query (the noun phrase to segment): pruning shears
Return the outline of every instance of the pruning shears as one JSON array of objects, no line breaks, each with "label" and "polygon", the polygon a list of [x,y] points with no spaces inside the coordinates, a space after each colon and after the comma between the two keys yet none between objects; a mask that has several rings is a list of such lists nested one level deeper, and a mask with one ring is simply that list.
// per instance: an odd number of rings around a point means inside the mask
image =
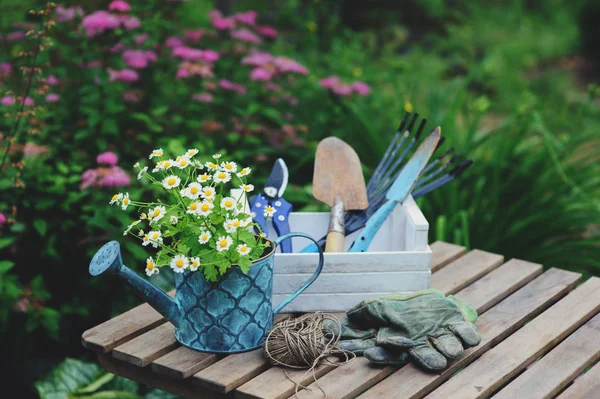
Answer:
[{"label": "pruning shears", "polygon": [[[261,193],[250,198],[250,208],[253,221],[265,229],[265,214],[264,207],[269,205],[275,209],[273,216],[273,225],[278,236],[282,236],[290,232],[288,218],[293,206],[282,197],[287,187],[289,174],[287,166],[283,159],[278,158],[275,163],[264,187]],[[279,245],[282,253],[292,253],[292,245],[290,240],[286,240]]]}]

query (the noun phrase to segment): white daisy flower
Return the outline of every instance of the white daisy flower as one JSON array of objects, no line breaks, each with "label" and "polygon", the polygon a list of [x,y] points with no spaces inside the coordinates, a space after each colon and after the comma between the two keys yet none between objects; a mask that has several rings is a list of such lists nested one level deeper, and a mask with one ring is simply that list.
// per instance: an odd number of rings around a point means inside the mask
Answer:
[{"label": "white daisy flower", "polygon": [[148,167],[146,166],[140,170],[137,176],[137,178],[138,180],[142,178],[147,171],[148,169]]},{"label": "white daisy flower", "polygon": [[221,154],[219,153],[217,153],[212,156],[215,160],[218,160],[221,156]]},{"label": "white daisy flower", "polygon": [[236,229],[242,227],[244,227],[244,225],[242,221],[238,219],[233,219],[231,221],[233,225]]},{"label": "white daisy flower", "polygon": [[200,150],[193,148],[195,149],[188,149],[185,155],[186,157],[191,158],[196,155],[199,151]]},{"label": "white daisy flower", "polygon": [[112,205],[116,203],[118,203],[122,200],[123,196],[123,194],[122,193],[118,193],[114,195],[113,196],[110,201],[109,204]]},{"label": "white daisy flower", "polygon": [[165,170],[169,169],[174,166],[175,166],[176,162],[174,160],[170,159],[159,162],[156,167],[160,170]]},{"label": "white daisy flower", "polygon": [[177,187],[178,187],[181,182],[180,178],[174,175],[173,175],[166,177],[162,182],[163,186],[167,189],[171,189]]},{"label": "white daisy flower", "polygon": [[188,210],[187,208],[186,213],[191,214],[197,214],[201,207],[201,203],[197,202],[193,202],[188,205]]},{"label": "white daisy flower", "polygon": [[205,201],[200,204],[200,205],[197,211],[197,214],[203,216],[207,216],[211,214],[213,207],[214,209],[214,204],[210,202],[206,201]]},{"label": "white daisy flower", "polygon": [[243,184],[239,186],[239,187],[246,192],[252,192],[254,189],[254,185],[250,184]]},{"label": "white daisy flower", "polygon": [[162,148],[158,148],[158,149],[153,150],[149,157],[149,159],[152,159],[154,157],[161,157],[163,156],[163,152]]},{"label": "white daisy flower", "polygon": [[269,205],[268,205],[263,208],[264,210],[264,216],[267,217],[271,217],[276,213],[276,209],[273,207]]},{"label": "white daisy flower", "polygon": [[172,225],[176,225],[178,222],[178,220],[177,216],[172,216],[171,215],[170,220],[172,224]]},{"label": "white daisy flower", "polygon": [[181,194],[186,197],[190,198],[191,199],[196,199],[201,195],[202,191],[202,187],[199,183],[193,182],[188,185],[186,189],[182,190]]},{"label": "white daisy flower", "polygon": [[225,170],[230,173],[233,173],[237,171],[237,164],[234,162],[223,162],[222,164],[221,162],[221,167],[224,171]]},{"label": "white daisy flower", "polygon": [[235,232],[237,229],[232,220],[226,220],[223,224],[224,227],[226,232],[230,234]]},{"label": "white daisy flower", "polygon": [[231,210],[235,209],[236,203],[235,199],[231,197],[224,197],[221,201],[221,207],[227,209],[227,210]]},{"label": "white daisy flower", "polygon": [[216,170],[218,169],[218,165],[212,162],[206,162],[205,165],[208,169],[212,170]]},{"label": "white daisy flower", "polygon": [[214,199],[216,192],[214,188],[209,186],[202,188],[202,190],[201,197],[207,200],[211,199],[210,200]]},{"label": "white daisy flower", "polygon": [[126,193],[123,197],[121,201],[122,203],[122,209],[125,210],[126,210],[128,206],[131,202],[130,198],[129,197],[129,193]]},{"label": "white daisy flower", "polygon": [[211,233],[207,231],[205,231],[199,235],[198,242],[201,244],[205,244],[209,241],[211,237]]},{"label": "white daisy flower", "polygon": [[160,231],[150,231],[148,234],[149,240],[153,247],[156,248],[160,245],[158,244],[163,242],[163,240],[162,235]]},{"label": "white daisy flower", "polygon": [[228,172],[222,171],[217,171],[213,176],[213,181],[215,181],[217,183],[225,183],[231,180],[231,176]]},{"label": "white daisy flower", "polygon": [[197,181],[201,183],[203,183],[209,181],[211,178],[210,174],[204,173],[197,177]]},{"label": "white daisy flower", "polygon": [[189,158],[187,157],[182,157],[177,161],[176,166],[181,169],[184,169],[189,166],[191,162]]},{"label": "white daisy flower", "polygon": [[216,248],[219,252],[228,250],[231,245],[232,245],[233,241],[231,237],[229,236],[222,236],[218,238]]},{"label": "white daisy flower", "polygon": [[183,272],[188,266],[189,261],[188,260],[184,255],[177,255],[171,260],[170,265],[170,267],[177,273],[183,273]]},{"label": "white daisy flower", "polygon": [[189,261],[190,262],[189,267],[191,271],[195,271],[199,268],[200,264],[200,260],[199,257],[194,257],[196,258],[190,258]]},{"label": "white daisy flower", "polygon": [[149,234],[145,234],[144,235],[143,230],[140,230],[143,236],[142,240],[142,244],[143,246],[147,246],[152,243],[150,239],[150,238]]},{"label": "white daisy flower", "polygon": [[125,231],[124,230],[123,236],[126,236],[131,230],[134,226],[140,223],[140,220],[135,220],[137,221],[134,221],[129,225]]},{"label": "white daisy flower", "polygon": [[149,220],[156,222],[162,218],[163,218],[166,213],[166,208],[163,206],[158,206],[152,209],[149,209],[148,216]]},{"label": "white daisy flower", "polygon": [[158,267],[156,267],[155,263],[152,257],[148,257],[146,261],[146,267],[145,271],[147,276],[151,276],[154,274],[158,274],[160,271]]},{"label": "white daisy flower", "polygon": [[194,166],[199,169],[201,170],[204,169],[204,165],[201,161],[197,160],[196,160],[194,161],[193,162]]},{"label": "white daisy flower", "polygon": [[238,177],[242,177],[247,175],[250,174],[252,168],[246,167],[239,172],[237,174]]},{"label": "white daisy flower", "polygon": [[145,236],[145,234],[144,229],[143,231],[142,229],[138,231],[138,236]]},{"label": "white daisy flower", "polygon": [[245,244],[241,244],[236,247],[237,251],[241,256],[245,256],[249,254],[251,250],[252,249]]}]

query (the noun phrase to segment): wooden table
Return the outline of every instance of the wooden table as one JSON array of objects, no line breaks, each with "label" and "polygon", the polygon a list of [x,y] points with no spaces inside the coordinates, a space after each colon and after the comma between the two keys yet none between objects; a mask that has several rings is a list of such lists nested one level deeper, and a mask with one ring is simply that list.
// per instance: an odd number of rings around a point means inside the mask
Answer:
[{"label": "wooden table", "polygon": [[[410,364],[400,368],[371,366],[363,357],[343,366],[320,365],[316,370],[318,381],[330,398],[467,398],[600,398],[600,364],[593,366],[600,355],[600,278],[592,278],[577,286],[581,279],[581,274],[553,268],[544,272],[541,265],[514,259],[504,262],[503,256],[478,250],[467,253],[464,248],[441,242],[432,243],[432,287],[456,296],[476,307],[480,315],[476,323],[482,336],[482,344],[468,350],[442,374],[426,373]],[[106,370],[133,380],[189,398],[287,398],[294,395],[294,384],[288,380],[281,369],[267,365],[261,350],[226,357],[196,352],[180,346],[173,337],[173,326],[148,305],[144,304],[84,332],[82,339],[85,347],[96,352],[100,363]],[[323,394],[305,371],[289,371],[290,377],[309,386],[298,393],[299,398],[322,398]]]}]

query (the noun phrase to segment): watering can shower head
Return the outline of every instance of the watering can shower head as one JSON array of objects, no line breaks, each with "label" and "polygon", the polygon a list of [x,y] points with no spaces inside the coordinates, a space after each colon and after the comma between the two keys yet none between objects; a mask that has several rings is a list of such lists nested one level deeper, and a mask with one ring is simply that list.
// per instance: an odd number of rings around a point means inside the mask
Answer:
[{"label": "watering can shower head", "polygon": [[112,274],[116,274],[121,270],[123,263],[120,250],[120,244],[116,241],[110,241],[100,248],[96,253],[92,259],[89,266],[89,273],[93,276],[97,276],[106,272]]}]

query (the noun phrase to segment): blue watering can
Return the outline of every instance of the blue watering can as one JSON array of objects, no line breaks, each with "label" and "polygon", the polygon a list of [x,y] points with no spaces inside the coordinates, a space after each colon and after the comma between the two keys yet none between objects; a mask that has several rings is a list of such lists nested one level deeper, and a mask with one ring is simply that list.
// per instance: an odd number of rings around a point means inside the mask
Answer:
[{"label": "blue watering can", "polygon": [[272,328],[274,316],[312,284],[321,273],[324,259],[323,252],[319,246],[319,260],[314,274],[296,291],[274,309],[272,305],[273,271],[276,246],[285,240],[294,237],[304,237],[316,242],[313,238],[303,233],[290,233],[279,237],[271,242],[271,251],[253,263],[248,273],[244,274],[239,267],[233,266],[216,282],[208,282],[201,271],[179,273],[175,274],[176,295],[174,299],[144,279],[123,264],[119,243],[115,241],[108,242],[95,254],[89,266],[89,272],[93,277],[104,273],[115,274],[124,279],[141,297],[175,326],[175,337],[180,344],[198,351],[216,353],[235,353],[253,350],[261,346],[268,331]]}]

